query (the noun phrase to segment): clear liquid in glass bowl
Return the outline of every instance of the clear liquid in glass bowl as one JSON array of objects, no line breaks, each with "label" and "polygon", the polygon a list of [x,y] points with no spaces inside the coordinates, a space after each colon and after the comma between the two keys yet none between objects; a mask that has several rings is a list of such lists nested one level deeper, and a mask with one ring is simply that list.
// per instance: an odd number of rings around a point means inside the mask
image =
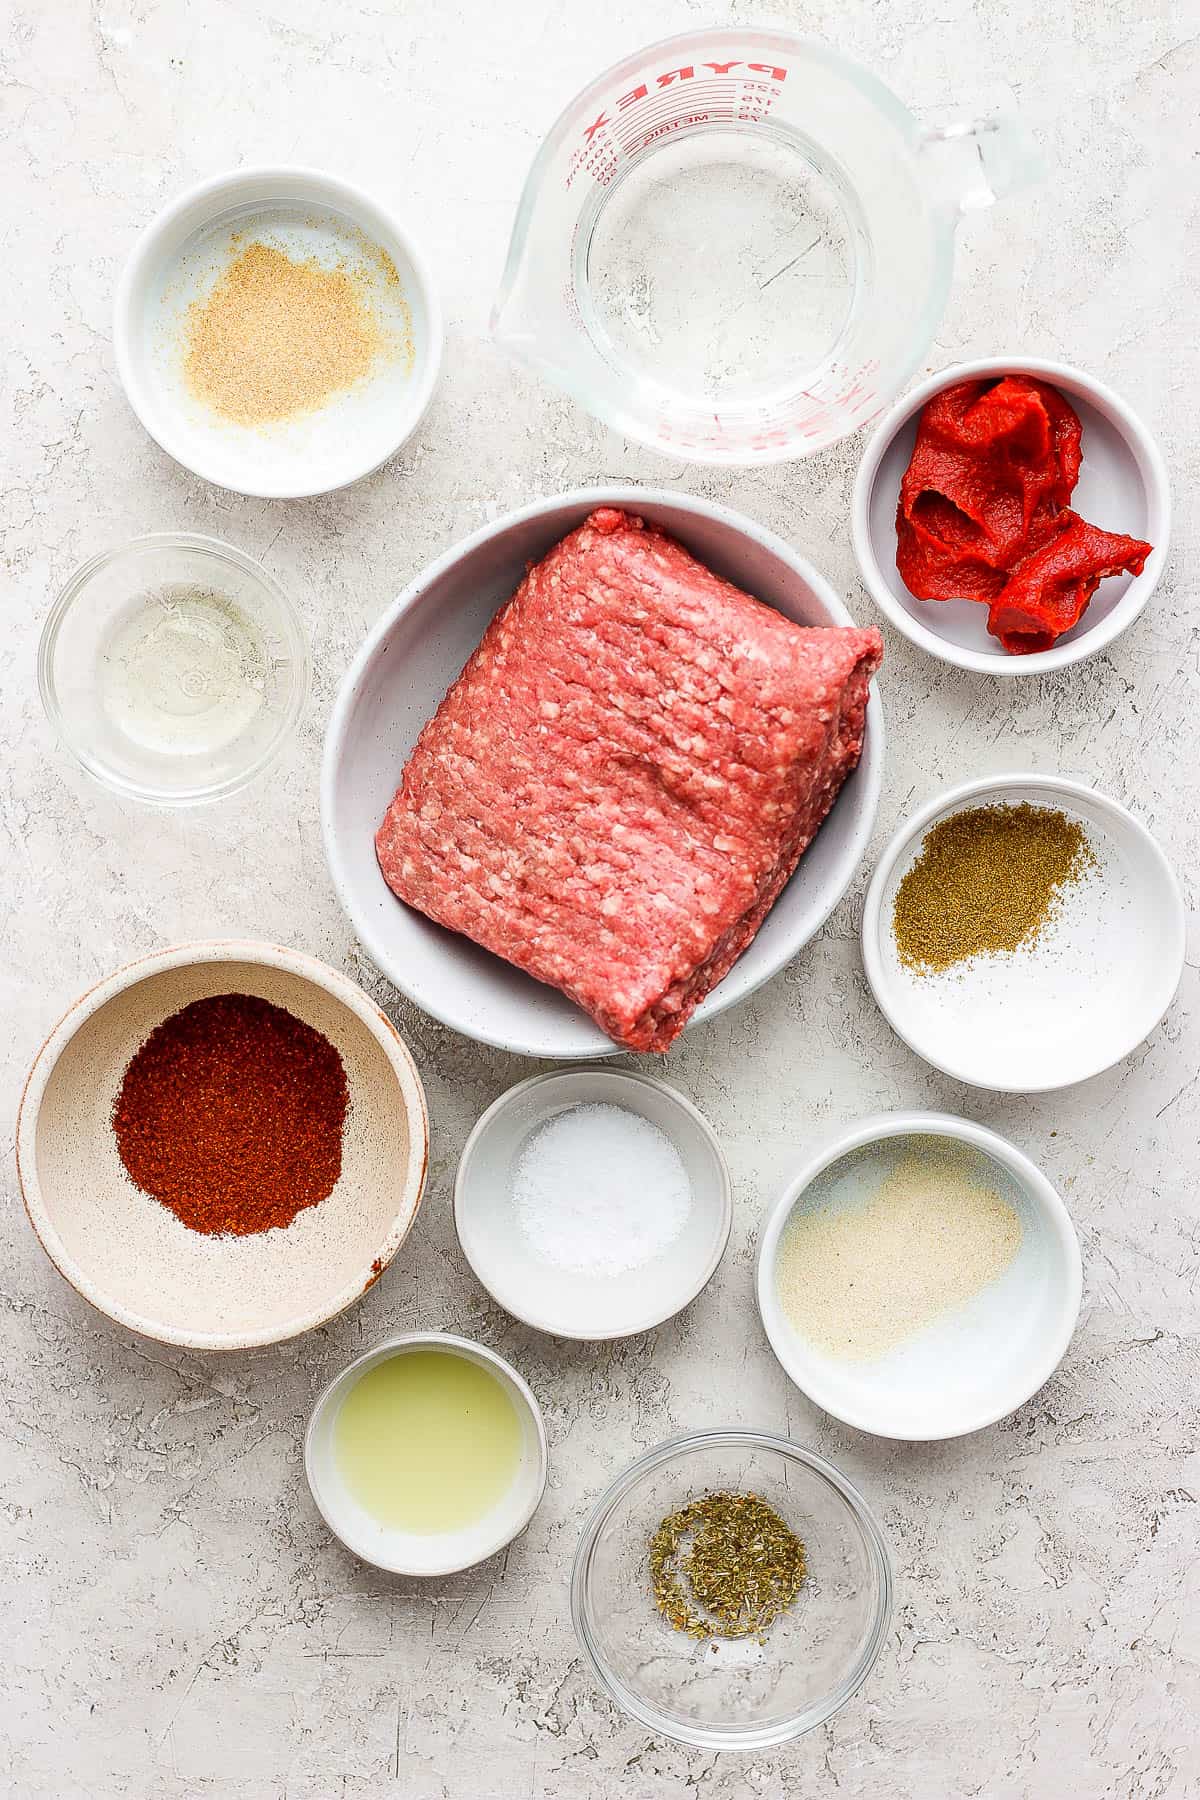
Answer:
[{"label": "clear liquid in glass bowl", "polygon": [[198,535],[151,534],[93,558],[69,579],[46,622],[39,651],[39,682],[46,711],[67,746],[90,775],[116,791],[151,804],[180,805],[220,798],[247,784],[273,760],[294,728],[307,693],[309,653],[301,626],[284,594],[260,566],[231,546]]}]

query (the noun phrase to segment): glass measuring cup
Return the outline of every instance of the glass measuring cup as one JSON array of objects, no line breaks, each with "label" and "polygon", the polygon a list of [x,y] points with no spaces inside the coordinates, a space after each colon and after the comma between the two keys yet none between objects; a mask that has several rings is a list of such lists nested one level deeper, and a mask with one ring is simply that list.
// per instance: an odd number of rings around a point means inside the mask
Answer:
[{"label": "glass measuring cup", "polygon": [[782,31],[731,26],[676,36],[645,49],[598,77],[564,109],[538,153],[523,191],[491,325],[496,340],[622,433],[669,454],[713,464],[765,463],[796,458],[835,441],[874,418],[902,387],[930,345],[949,290],[956,221],[1036,174],[1036,154],[1021,128],[1006,114],[925,128],[874,75],[826,46]]}]

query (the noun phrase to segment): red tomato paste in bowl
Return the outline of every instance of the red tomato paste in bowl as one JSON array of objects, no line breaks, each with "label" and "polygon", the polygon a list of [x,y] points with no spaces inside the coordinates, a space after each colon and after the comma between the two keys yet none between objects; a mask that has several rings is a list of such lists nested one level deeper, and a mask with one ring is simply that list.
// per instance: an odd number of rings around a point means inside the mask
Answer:
[{"label": "red tomato paste in bowl", "polygon": [[964,380],[937,393],[922,410],[912,456],[902,480],[897,515],[897,569],[912,594],[922,600],[970,599],[988,606],[988,629],[1010,653],[1045,651],[1080,621],[1102,578],[1126,571],[1139,575],[1152,548],[1149,543],[1092,526],[1069,507],[1081,464],[1081,424],[1075,411],[1057,388],[1030,376]]}]

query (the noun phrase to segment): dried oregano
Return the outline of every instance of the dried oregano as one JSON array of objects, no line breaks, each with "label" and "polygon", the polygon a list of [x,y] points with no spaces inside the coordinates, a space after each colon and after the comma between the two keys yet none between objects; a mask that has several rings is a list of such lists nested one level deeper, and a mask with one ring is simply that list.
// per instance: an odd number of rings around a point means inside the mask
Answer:
[{"label": "dried oregano", "polygon": [[698,1639],[760,1637],[795,1598],[807,1572],[803,1545],[775,1510],[756,1494],[719,1491],[704,1495],[664,1519],[650,1540],[649,1565],[655,1604],[674,1629]]}]

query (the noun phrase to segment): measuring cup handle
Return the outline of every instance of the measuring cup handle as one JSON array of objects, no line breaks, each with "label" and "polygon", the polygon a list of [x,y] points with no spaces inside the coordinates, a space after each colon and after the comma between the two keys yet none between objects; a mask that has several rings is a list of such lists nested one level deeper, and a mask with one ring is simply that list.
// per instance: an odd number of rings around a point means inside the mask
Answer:
[{"label": "measuring cup handle", "polygon": [[936,199],[953,210],[962,213],[983,209],[1009,194],[1041,180],[1045,168],[1035,141],[1018,117],[1010,97],[978,117],[926,126],[921,138],[920,155]]}]

